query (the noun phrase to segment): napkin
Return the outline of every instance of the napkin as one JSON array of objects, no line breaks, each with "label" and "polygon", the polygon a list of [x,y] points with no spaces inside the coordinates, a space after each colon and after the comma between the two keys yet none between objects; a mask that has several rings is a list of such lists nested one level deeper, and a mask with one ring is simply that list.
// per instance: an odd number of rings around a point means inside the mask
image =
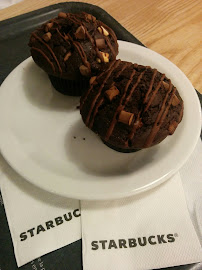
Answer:
[{"label": "napkin", "polygon": [[[142,247],[142,252],[137,261],[143,264],[143,269],[156,268],[166,266],[196,262],[200,260],[199,252],[201,252],[199,242],[190,220],[187,210],[181,182],[178,175],[160,186],[140,195],[120,200],[97,202],[78,201],[60,197],[41,190],[27,182],[21,177],[0,157],[0,185],[14,248],[17,264],[21,266],[34,259],[80,239],[81,237],[80,202],[82,206],[83,261],[84,270],[115,269],[125,269],[130,270],[130,265],[134,266],[130,259],[138,257],[131,255],[132,247],[129,255],[122,254],[125,247],[116,250],[121,255],[120,259],[124,264],[124,268],[119,268],[115,263],[120,263],[118,259],[114,261],[114,257],[105,250],[100,249],[105,242],[99,244],[99,249],[91,250],[91,242],[110,239],[114,240],[125,237],[134,238],[139,242],[138,237],[146,237],[151,242],[161,241],[154,245],[149,244],[150,248],[155,249],[154,255],[151,251],[145,253],[149,245],[143,246],[137,245],[135,251]],[[183,180],[183,185],[190,212],[195,229],[202,240],[200,226],[202,219],[201,202],[202,188],[201,175],[202,145],[199,140],[196,148],[191,157],[180,172]],[[168,254],[172,254],[171,259],[166,255],[168,247],[174,247]],[[151,258],[150,267],[146,267],[145,260]],[[189,247],[190,251],[187,257],[185,247]],[[111,247],[108,251],[113,253],[115,248]],[[134,240],[130,240],[130,245],[135,245]],[[156,254],[158,254],[158,260],[154,261],[150,256],[156,260]],[[175,253],[176,243],[179,248]],[[183,232],[188,235],[185,240]],[[152,235],[154,229],[157,235]],[[136,263],[133,270],[138,268]],[[95,249],[97,243],[93,243]],[[107,266],[103,265],[106,260]],[[146,238],[141,238],[144,242]],[[124,245],[124,241],[120,244]]]},{"label": "napkin", "polygon": [[2,9],[17,3],[21,2],[23,0],[1,0],[0,3],[0,9]]},{"label": "napkin", "polygon": [[200,139],[197,144],[195,149],[188,160],[180,171],[180,175],[181,177],[185,195],[188,208],[192,221],[199,238],[202,247],[202,143]]},{"label": "napkin", "polygon": [[12,238],[16,260],[19,267],[43,255],[72,243],[80,239],[81,239],[80,204],[78,200],[68,199],[51,194],[36,187],[27,182],[10,168],[1,158],[1,165],[0,186],[6,213],[10,231]]},{"label": "napkin", "polygon": [[[82,226],[83,264],[84,270],[109,270],[114,269],[119,270],[154,269],[173,266],[193,263],[202,261],[202,249],[198,238],[202,239],[202,204],[201,149],[201,142],[198,142],[196,149],[192,155],[191,158],[181,170],[181,175],[178,173],[169,180],[154,189],[132,197],[110,201],[82,201],[81,206],[82,218],[81,216]],[[193,219],[193,224],[190,218],[184,194],[183,186],[184,186],[190,212]],[[180,181],[182,177],[185,181]]]}]

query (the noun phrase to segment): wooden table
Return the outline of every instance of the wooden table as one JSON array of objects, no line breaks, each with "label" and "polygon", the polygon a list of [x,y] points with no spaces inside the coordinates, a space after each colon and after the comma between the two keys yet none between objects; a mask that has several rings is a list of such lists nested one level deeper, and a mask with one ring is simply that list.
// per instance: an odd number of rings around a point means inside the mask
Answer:
[{"label": "wooden table", "polygon": [[[89,0],[87,2],[100,6],[113,16],[118,21],[130,32],[136,36],[141,42],[151,49],[165,56],[174,63],[185,73],[192,83],[195,88],[202,93],[202,78],[201,74],[202,66],[201,58],[202,52],[201,40],[202,34],[202,1],[200,0],[117,0]],[[3,20],[12,17],[53,4],[67,1],[61,0],[24,0],[22,2],[0,11],[0,20]]]}]

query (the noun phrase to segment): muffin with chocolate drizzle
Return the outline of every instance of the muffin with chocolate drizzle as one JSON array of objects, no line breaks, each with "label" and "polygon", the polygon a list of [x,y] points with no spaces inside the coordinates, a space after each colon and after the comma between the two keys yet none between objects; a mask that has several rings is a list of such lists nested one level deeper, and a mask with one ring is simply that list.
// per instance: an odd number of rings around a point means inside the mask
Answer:
[{"label": "muffin with chocolate drizzle", "polygon": [[56,89],[64,94],[73,95],[79,95],[89,86],[89,79],[91,76],[99,74],[105,67],[107,62],[108,64],[115,59],[118,52],[118,45],[116,36],[112,29],[91,15],[83,12],[78,14],[66,13],[60,12],[57,18],[51,19],[33,32],[30,38],[29,45],[31,48],[31,54],[37,65],[47,72],[52,83]]},{"label": "muffin with chocolate drizzle", "polygon": [[117,60],[112,62],[107,70],[96,77],[91,78],[91,85],[87,92],[81,98],[80,112],[85,125],[101,137],[105,144],[114,149],[121,152],[132,152],[158,144],[169,135],[172,135],[183,117],[183,102],[176,88],[165,75],[150,67]]}]

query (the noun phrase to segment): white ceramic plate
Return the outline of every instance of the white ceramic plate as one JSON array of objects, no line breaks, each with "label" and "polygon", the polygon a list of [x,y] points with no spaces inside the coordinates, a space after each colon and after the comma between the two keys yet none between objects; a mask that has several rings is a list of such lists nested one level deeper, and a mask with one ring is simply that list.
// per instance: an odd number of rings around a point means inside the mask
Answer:
[{"label": "white ceramic plate", "polygon": [[92,200],[103,199],[113,199],[131,195],[147,190],[165,181],[181,167],[188,158],[195,147],[200,131],[200,104],[194,89],[190,82],[182,72],[172,63],[160,55],[146,48],[127,42],[119,41],[119,57],[124,60],[152,66],[168,76],[179,91],[184,101],[184,117],[173,136],[167,138],[157,146],[134,153],[119,153],[105,146],[99,138],[83,124],[79,111],[76,107],[79,103],[79,98],[64,96],[53,89],[46,74],[34,64],[33,60],[29,58],[22,63],[9,75],[0,88],[0,148],[4,157],[13,168],[26,179],[32,183],[48,191],[72,198]]}]

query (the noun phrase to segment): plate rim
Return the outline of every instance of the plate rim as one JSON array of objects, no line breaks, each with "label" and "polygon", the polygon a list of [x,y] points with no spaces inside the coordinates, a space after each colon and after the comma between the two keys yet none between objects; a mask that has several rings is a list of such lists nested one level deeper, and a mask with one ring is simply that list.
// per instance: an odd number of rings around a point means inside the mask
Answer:
[{"label": "plate rim", "polygon": [[[38,187],[51,193],[70,198],[78,199],[83,200],[109,200],[121,198],[131,196],[145,191],[155,187],[169,179],[169,178],[179,170],[188,159],[193,151],[197,143],[200,133],[200,124],[197,133],[188,154],[187,154],[186,158],[182,159],[181,160],[176,167],[167,174],[148,184],[137,189],[132,190],[123,192],[118,192],[111,194],[107,193],[106,197],[104,193],[100,193],[98,197],[97,193],[95,196],[91,194],[90,198],[88,193],[83,196],[80,191],[76,194],[72,194],[72,192],[68,193],[69,192],[60,192],[53,190],[45,185],[41,184],[38,182],[33,181],[33,178],[29,176],[20,169],[11,163],[7,157],[6,151],[2,145],[1,140],[1,133],[0,136],[0,150],[4,158],[11,167],[26,180],[32,184]],[[124,45],[135,48],[136,47],[141,50],[151,52],[157,56],[163,58],[171,63],[174,67],[178,69],[178,70],[190,84],[190,85],[194,89],[192,85],[191,83],[184,73],[174,64],[169,60],[163,56],[152,50],[130,42],[122,41],[118,41],[119,44]],[[23,63],[27,61],[28,63],[31,59],[31,56],[18,65],[7,77],[2,84],[0,89],[2,89],[9,79],[10,75]],[[198,104],[199,110],[199,117],[201,120],[201,116],[200,103],[197,94],[196,94],[195,90],[193,91],[193,95]],[[1,97],[1,90],[0,95]]]}]

